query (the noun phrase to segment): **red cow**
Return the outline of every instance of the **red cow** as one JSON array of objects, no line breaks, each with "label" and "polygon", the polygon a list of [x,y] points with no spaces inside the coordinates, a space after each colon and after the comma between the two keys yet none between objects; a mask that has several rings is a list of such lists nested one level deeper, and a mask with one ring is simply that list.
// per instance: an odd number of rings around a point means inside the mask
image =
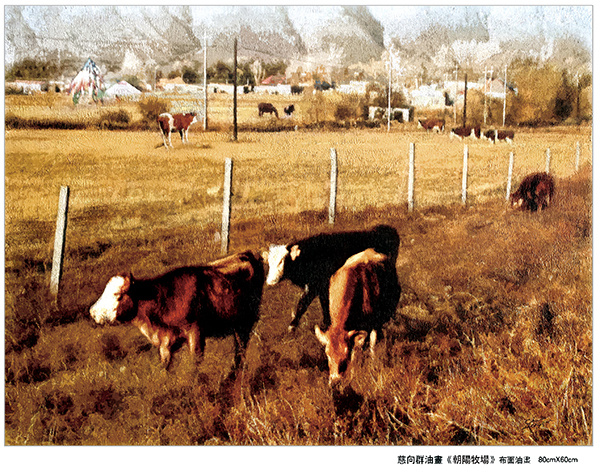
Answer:
[{"label": "red cow", "polygon": [[490,142],[494,143],[500,140],[504,140],[510,144],[514,138],[514,131],[506,130],[500,130],[492,129],[485,132],[484,135]]},{"label": "red cow", "polygon": [[544,172],[540,172],[529,175],[525,177],[515,192],[510,195],[510,203],[512,208],[517,210],[540,211],[548,207],[553,197],[554,191],[554,181],[551,175]]},{"label": "red cow", "polygon": [[278,119],[278,113],[276,108],[270,103],[265,103],[263,102],[258,104],[258,108],[259,116],[261,116],[262,117],[264,113],[270,113],[271,115],[273,112]]},{"label": "red cow", "polygon": [[474,127],[461,127],[452,129],[451,134],[450,132],[450,137],[457,137],[462,140],[464,138],[468,137],[477,139],[481,138],[481,129],[478,125]]},{"label": "red cow", "polygon": [[324,344],[329,366],[329,384],[334,386],[351,373],[351,364],[353,360],[353,349],[357,346],[363,346],[369,333],[370,349],[372,356],[377,337],[377,332],[381,332],[383,325],[393,317],[399,300],[400,290],[395,265],[387,256],[370,248],[349,258],[343,266],[331,277],[329,302],[331,317],[331,326],[324,333],[316,324],[315,333],[319,341]]},{"label": "red cow", "polygon": [[431,118],[429,119],[423,119],[425,120],[419,119],[418,122],[418,127],[423,128],[427,131],[432,130],[437,130],[439,132],[443,131],[445,127],[445,119],[435,119]]},{"label": "red cow", "polygon": [[[162,134],[164,144],[167,149],[169,145],[173,148],[171,141],[171,132],[175,130],[179,132],[183,143],[188,143],[188,130],[191,125],[197,122],[196,113],[192,112],[193,113],[178,113],[174,114],[166,113],[159,114],[157,121]],[[167,143],[167,138],[168,140],[168,146]]]},{"label": "red cow", "polygon": [[161,360],[167,369],[171,360],[171,348],[177,341],[186,340],[191,354],[203,354],[206,337],[219,337],[235,335],[235,351],[234,368],[239,367],[253,327],[258,320],[265,274],[262,259],[249,250],[202,266],[177,268],[158,277],[147,279],[134,279],[131,274],[121,274],[110,279],[102,295],[90,309],[90,315],[99,324],[120,322],[134,324],[154,346],[159,347]]}]

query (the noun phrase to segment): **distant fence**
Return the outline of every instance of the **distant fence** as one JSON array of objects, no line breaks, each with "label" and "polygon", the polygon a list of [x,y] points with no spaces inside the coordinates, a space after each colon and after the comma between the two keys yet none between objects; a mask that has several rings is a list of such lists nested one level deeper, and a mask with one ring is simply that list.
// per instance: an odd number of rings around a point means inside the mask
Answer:
[{"label": "distant fence", "polygon": [[[70,190],[68,186],[62,186],[60,190],[54,246],[50,291],[56,302],[58,301],[66,240],[66,233],[68,217],[68,207]],[[229,250],[232,202],[233,170],[234,160],[226,157],[224,171],[223,199],[221,232],[221,254],[226,255]],[[330,186],[328,220],[330,225],[335,224],[337,202],[338,180],[338,160],[336,148],[330,148]],[[417,161],[417,153],[415,143],[410,143],[409,148],[407,198],[408,211],[412,212],[415,207],[414,195],[415,185],[415,165]],[[468,203],[469,150],[468,145],[464,145],[463,156],[461,199],[463,206]],[[506,193],[506,201],[510,199],[514,161],[514,154],[511,150],[509,156]],[[575,160],[575,172],[579,171],[580,163],[580,143],[576,141]],[[551,169],[551,150],[547,147],[545,167],[548,174]]]}]

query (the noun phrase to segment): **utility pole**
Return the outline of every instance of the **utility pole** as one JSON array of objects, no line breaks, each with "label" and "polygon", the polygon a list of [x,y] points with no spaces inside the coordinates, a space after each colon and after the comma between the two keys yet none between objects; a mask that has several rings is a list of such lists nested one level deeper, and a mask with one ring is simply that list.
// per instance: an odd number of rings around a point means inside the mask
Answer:
[{"label": "utility pole", "polygon": [[487,125],[487,71],[487,66],[485,67],[484,78],[484,102],[483,115],[483,119],[484,125]]},{"label": "utility pole", "polygon": [[392,62],[391,51],[390,49],[389,56],[389,75],[388,96],[388,117],[387,132],[391,131],[390,130],[391,114],[391,99],[392,89],[391,91],[392,81],[391,77],[392,75]]},{"label": "utility pole", "polygon": [[233,81],[234,85],[233,98],[233,140],[237,141],[238,137],[237,116],[237,37],[234,40],[234,56],[233,77],[234,77]]},{"label": "utility pole", "polygon": [[454,125],[456,125],[457,113],[456,104],[458,100],[458,70],[456,67],[455,72],[455,92],[453,108],[454,116]]},{"label": "utility pole", "polygon": [[204,113],[203,128],[205,132],[208,128],[207,105],[208,100],[207,83],[207,36],[205,30],[204,35]]},{"label": "utility pole", "polygon": [[503,112],[503,120],[502,124],[504,128],[505,125],[506,111],[506,96],[507,76],[507,65],[505,65],[505,72],[504,89],[504,93]]},{"label": "utility pole", "polygon": [[463,115],[463,127],[466,127],[467,107],[467,73],[465,73],[464,92],[464,96]]}]

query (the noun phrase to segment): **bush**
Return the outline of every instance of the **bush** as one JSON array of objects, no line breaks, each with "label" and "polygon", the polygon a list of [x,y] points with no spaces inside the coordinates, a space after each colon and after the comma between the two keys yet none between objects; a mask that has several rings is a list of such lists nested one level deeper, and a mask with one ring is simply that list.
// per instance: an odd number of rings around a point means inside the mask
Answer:
[{"label": "bush", "polygon": [[102,113],[99,125],[101,129],[115,130],[128,128],[131,122],[131,118],[128,112],[122,109],[117,110],[110,110]]},{"label": "bush", "polygon": [[171,106],[170,101],[152,96],[143,97],[138,103],[144,122],[149,126],[153,126],[156,122],[159,115],[169,110]]}]

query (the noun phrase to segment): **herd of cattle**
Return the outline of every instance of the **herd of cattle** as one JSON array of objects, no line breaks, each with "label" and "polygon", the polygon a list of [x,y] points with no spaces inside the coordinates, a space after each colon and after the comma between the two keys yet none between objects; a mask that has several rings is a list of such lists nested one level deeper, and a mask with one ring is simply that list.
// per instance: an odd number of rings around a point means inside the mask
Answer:
[{"label": "herd of cattle", "polygon": [[[396,270],[396,263],[400,242],[398,232],[391,226],[379,225],[370,230],[319,234],[284,245],[273,245],[262,254],[250,250],[223,258],[202,266],[181,267],[154,278],[136,280],[130,272],[111,277],[100,298],[90,307],[90,316],[98,323],[131,323],[158,349],[162,363],[168,368],[171,361],[171,352],[176,343],[186,341],[191,355],[203,355],[206,337],[234,336],[235,346],[234,370],[239,368],[253,329],[259,319],[264,284],[273,286],[286,279],[304,290],[292,315],[289,331],[293,331],[313,300],[319,298],[323,315],[323,328],[315,325],[314,332],[324,346],[329,366],[329,383],[333,388],[350,376],[355,347],[364,347],[368,336],[371,353],[384,324],[394,317],[401,291]],[[554,192],[553,178],[544,172],[527,176],[511,196],[510,205],[517,210],[541,211],[550,205]]]},{"label": "herd of cattle", "polygon": [[[157,120],[162,136],[165,148],[172,147],[171,138],[171,132],[176,131],[180,134],[182,143],[188,143],[188,131],[190,126],[198,121],[196,112],[189,112],[187,113],[163,113],[159,115]],[[506,130],[491,129],[483,132],[480,126],[471,126],[469,127],[463,127],[453,128],[450,133],[450,137],[457,137],[462,140],[464,138],[486,139],[493,143],[500,141],[505,141],[511,143],[514,138],[514,131]],[[417,119],[417,126],[427,131],[431,131],[443,132],[445,128],[445,119],[427,118],[429,119]],[[258,114],[261,118],[265,113],[274,114],[276,118],[280,118],[278,112],[275,106],[272,103],[262,102],[258,104]],[[295,106],[292,103],[284,108],[285,117],[291,117],[295,111]]]},{"label": "herd of cattle", "polygon": [[[456,137],[462,140],[463,138],[486,139],[493,143],[500,141],[504,141],[511,143],[514,138],[514,131],[506,130],[490,129],[484,132],[482,130],[480,126],[465,126],[463,127],[453,128],[450,133],[450,137]],[[432,131],[443,132],[445,128],[445,119],[438,119],[430,118],[428,119],[418,119],[417,123],[419,128],[423,128],[427,131],[432,130]]]}]

